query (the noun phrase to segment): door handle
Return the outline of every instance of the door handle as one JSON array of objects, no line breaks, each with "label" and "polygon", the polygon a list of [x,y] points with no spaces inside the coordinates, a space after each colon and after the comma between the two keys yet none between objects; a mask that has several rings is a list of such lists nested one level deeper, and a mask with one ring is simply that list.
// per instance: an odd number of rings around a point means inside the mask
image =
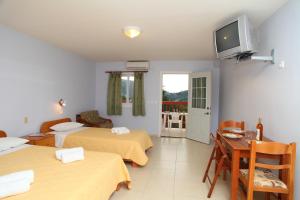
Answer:
[{"label": "door handle", "polygon": [[210,115],[210,112],[206,112],[206,113],[203,114],[205,115]]}]

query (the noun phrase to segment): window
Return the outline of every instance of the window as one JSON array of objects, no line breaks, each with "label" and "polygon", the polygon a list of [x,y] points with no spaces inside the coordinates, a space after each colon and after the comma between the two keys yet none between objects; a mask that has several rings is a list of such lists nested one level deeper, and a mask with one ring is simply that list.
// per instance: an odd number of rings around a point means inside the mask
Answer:
[{"label": "window", "polygon": [[123,74],[121,78],[122,80],[122,92],[121,90],[122,96],[122,103],[126,104],[131,103],[132,103],[133,99],[133,92],[134,76],[131,74]]},{"label": "window", "polygon": [[203,78],[193,78],[192,81],[192,108],[198,108],[205,109],[206,107],[206,81],[207,83],[206,77],[201,77]]}]

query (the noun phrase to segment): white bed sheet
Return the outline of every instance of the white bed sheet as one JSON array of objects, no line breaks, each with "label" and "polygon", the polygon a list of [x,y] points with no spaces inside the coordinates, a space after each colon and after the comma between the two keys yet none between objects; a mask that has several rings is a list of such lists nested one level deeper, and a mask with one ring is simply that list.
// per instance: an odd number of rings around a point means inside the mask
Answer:
[{"label": "white bed sheet", "polygon": [[54,134],[55,136],[55,146],[59,148],[62,148],[64,143],[64,141],[67,135],[68,136],[70,134],[83,130],[88,128],[90,127],[82,127],[68,131],[61,132],[53,131],[48,134]]},{"label": "white bed sheet", "polygon": [[9,150],[2,151],[0,152],[0,156],[3,155],[17,151],[28,147],[33,145],[28,144],[24,144],[13,148],[7,149]]}]

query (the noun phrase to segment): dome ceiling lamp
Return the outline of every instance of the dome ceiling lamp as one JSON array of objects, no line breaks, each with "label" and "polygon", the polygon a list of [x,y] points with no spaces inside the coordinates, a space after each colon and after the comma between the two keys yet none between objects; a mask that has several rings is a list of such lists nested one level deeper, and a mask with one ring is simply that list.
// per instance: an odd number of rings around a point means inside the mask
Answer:
[{"label": "dome ceiling lamp", "polygon": [[123,32],[125,36],[130,38],[132,39],[137,37],[141,34],[141,30],[140,27],[134,26],[127,26],[123,28]]}]

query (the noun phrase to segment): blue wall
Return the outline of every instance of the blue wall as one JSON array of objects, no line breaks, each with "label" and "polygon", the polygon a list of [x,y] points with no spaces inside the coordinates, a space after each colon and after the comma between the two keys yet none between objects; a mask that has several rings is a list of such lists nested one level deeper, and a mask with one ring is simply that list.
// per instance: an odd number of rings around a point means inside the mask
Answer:
[{"label": "blue wall", "polygon": [[[270,63],[246,61],[236,65],[233,60],[227,60],[221,63],[220,113],[221,119],[229,119],[246,120],[248,129],[255,129],[255,125],[257,121],[258,117],[262,117],[265,128],[265,135],[274,140],[288,143],[293,142],[300,143],[300,61],[299,52],[300,54],[300,0],[290,0],[286,5],[281,8],[272,16],[261,25],[258,30],[260,43],[259,44],[259,55],[270,55],[270,51],[274,48],[277,62],[274,66]],[[300,186],[300,152],[297,156],[296,173],[296,195],[295,199],[300,199],[300,194],[298,189]],[[285,61],[286,65],[286,69],[280,69],[279,64],[280,61]]]},{"label": "blue wall", "polygon": [[[6,131],[9,135],[18,136],[28,134],[32,132],[37,132],[41,123],[46,120],[50,120],[60,118],[65,116],[69,116],[74,118],[76,113],[89,109],[94,108],[95,102],[95,63],[89,61],[78,56],[54,47],[48,44],[21,33],[0,26],[0,109],[1,113],[0,118],[0,129]],[[67,102],[67,106],[61,115],[57,107],[57,102],[60,98],[64,98]],[[24,123],[24,117],[28,117],[29,120],[27,124]]]}]

